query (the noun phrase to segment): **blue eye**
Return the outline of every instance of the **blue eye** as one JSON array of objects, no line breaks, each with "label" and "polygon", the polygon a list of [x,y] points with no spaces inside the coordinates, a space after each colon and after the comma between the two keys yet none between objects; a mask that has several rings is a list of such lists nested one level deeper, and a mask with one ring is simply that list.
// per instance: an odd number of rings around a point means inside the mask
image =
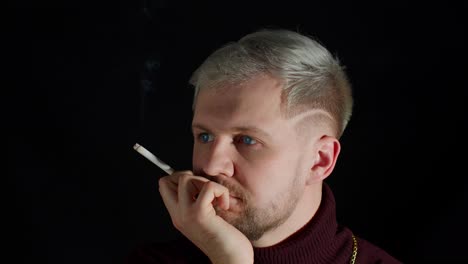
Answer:
[{"label": "blue eye", "polygon": [[256,140],[248,136],[243,136],[241,137],[242,143],[243,143],[247,145],[253,145],[257,143]]},{"label": "blue eye", "polygon": [[209,142],[213,140],[213,136],[207,133],[201,133],[198,135],[198,139],[203,143],[205,143]]}]

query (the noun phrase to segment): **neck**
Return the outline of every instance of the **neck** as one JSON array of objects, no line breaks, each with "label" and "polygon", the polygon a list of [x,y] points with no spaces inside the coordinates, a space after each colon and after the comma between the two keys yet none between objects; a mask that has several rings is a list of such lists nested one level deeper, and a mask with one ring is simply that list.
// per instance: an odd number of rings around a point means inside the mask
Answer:
[{"label": "neck", "polygon": [[322,194],[322,182],[315,184],[306,186],[303,194],[292,214],[290,216],[283,224],[274,229],[267,232],[257,241],[252,241],[252,245],[259,248],[264,247],[268,247],[279,243],[287,238],[296,232],[308,223],[313,217],[317,211],[320,205]]}]

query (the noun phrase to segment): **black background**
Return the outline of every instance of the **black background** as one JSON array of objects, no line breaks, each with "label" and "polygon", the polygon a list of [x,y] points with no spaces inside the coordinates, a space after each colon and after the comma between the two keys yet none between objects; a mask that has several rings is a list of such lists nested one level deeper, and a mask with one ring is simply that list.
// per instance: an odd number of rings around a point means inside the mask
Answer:
[{"label": "black background", "polygon": [[264,27],[293,29],[314,36],[338,57],[346,67],[354,90],[355,103],[354,114],[342,139],[342,151],[335,171],[327,180],[336,195],[339,222],[406,263],[426,261],[468,261],[466,252],[467,223],[466,125],[467,75],[465,6],[444,4],[416,6],[394,4],[390,6],[320,4],[305,6],[293,4],[272,11],[268,5],[254,9],[250,4],[219,5],[216,10],[160,1],[131,1],[123,3],[43,7],[26,4],[14,8],[4,35],[7,66],[5,91],[14,96],[5,103],[8,178],[14,189],[13,200],[6,200],[13,210],[5,214],[9,251],[17,263],[121,263],[131,249],[141,242],[165,240],[179,235],[172,226],[157,190],[157,179],[165,173],[131,149],[137,141],[176,169],[190,169],[192,144],[190,129],[192,92],[187,84],[190,74],[211,51],[228,41],[235,41],[245,34]]}]

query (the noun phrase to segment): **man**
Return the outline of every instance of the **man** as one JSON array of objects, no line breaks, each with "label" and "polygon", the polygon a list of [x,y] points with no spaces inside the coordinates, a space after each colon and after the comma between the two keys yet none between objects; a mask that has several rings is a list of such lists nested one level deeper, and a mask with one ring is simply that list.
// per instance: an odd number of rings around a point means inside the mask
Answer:
[{"label": "man", "polygon": [[329,263],[400,263],[383,250],[356,236],[349,229],[336,224],[335,204],[332,192],[323,181],[332,173],[340,151],[340,138],[351,116],[352,104],[351,89],[345,73],[337,60],[320,44],[308,37],[288,30],[262,30],[245,36],[237,42],[228,44],[211,54],[192,76],[191,82],[195,88],[192,129],[194,137],[193,171],[180,171],[159,180],[159,190],[174,225],[188,240],[165,244],[158,244],[139,249],[129,258],[131,263]]}]

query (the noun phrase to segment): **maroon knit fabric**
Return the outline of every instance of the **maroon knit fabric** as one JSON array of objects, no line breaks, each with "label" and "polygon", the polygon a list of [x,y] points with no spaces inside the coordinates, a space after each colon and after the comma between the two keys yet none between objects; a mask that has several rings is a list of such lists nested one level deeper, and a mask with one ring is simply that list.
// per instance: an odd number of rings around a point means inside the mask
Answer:
[{"label": "maroon knit fabric", "polygon": [[[340,226],[336,223],[335,202],[332,192],[327,184],[323,183],[323,189],[322,200],[319,208],[311,221],[301,229],[283,241],[273,246],[262,248],[254,248],[254,263],[266,263],[270,264],[281,263],[286,264],[315,263],[350,263],[353,244],[352,233],[348,228]],[[132,264],[169,263],[173,264],[194,263],[210,263],[208,259],[188,240],[183,240],[166,243],[157,243],[140,247],[135,250],[127,259],[127,263]],[[361,238],[357,238],[358,246],[358,251],[356,263],[362,264],[373,263],[387,263],[391,264],[400,262],[378,247]]]}]

